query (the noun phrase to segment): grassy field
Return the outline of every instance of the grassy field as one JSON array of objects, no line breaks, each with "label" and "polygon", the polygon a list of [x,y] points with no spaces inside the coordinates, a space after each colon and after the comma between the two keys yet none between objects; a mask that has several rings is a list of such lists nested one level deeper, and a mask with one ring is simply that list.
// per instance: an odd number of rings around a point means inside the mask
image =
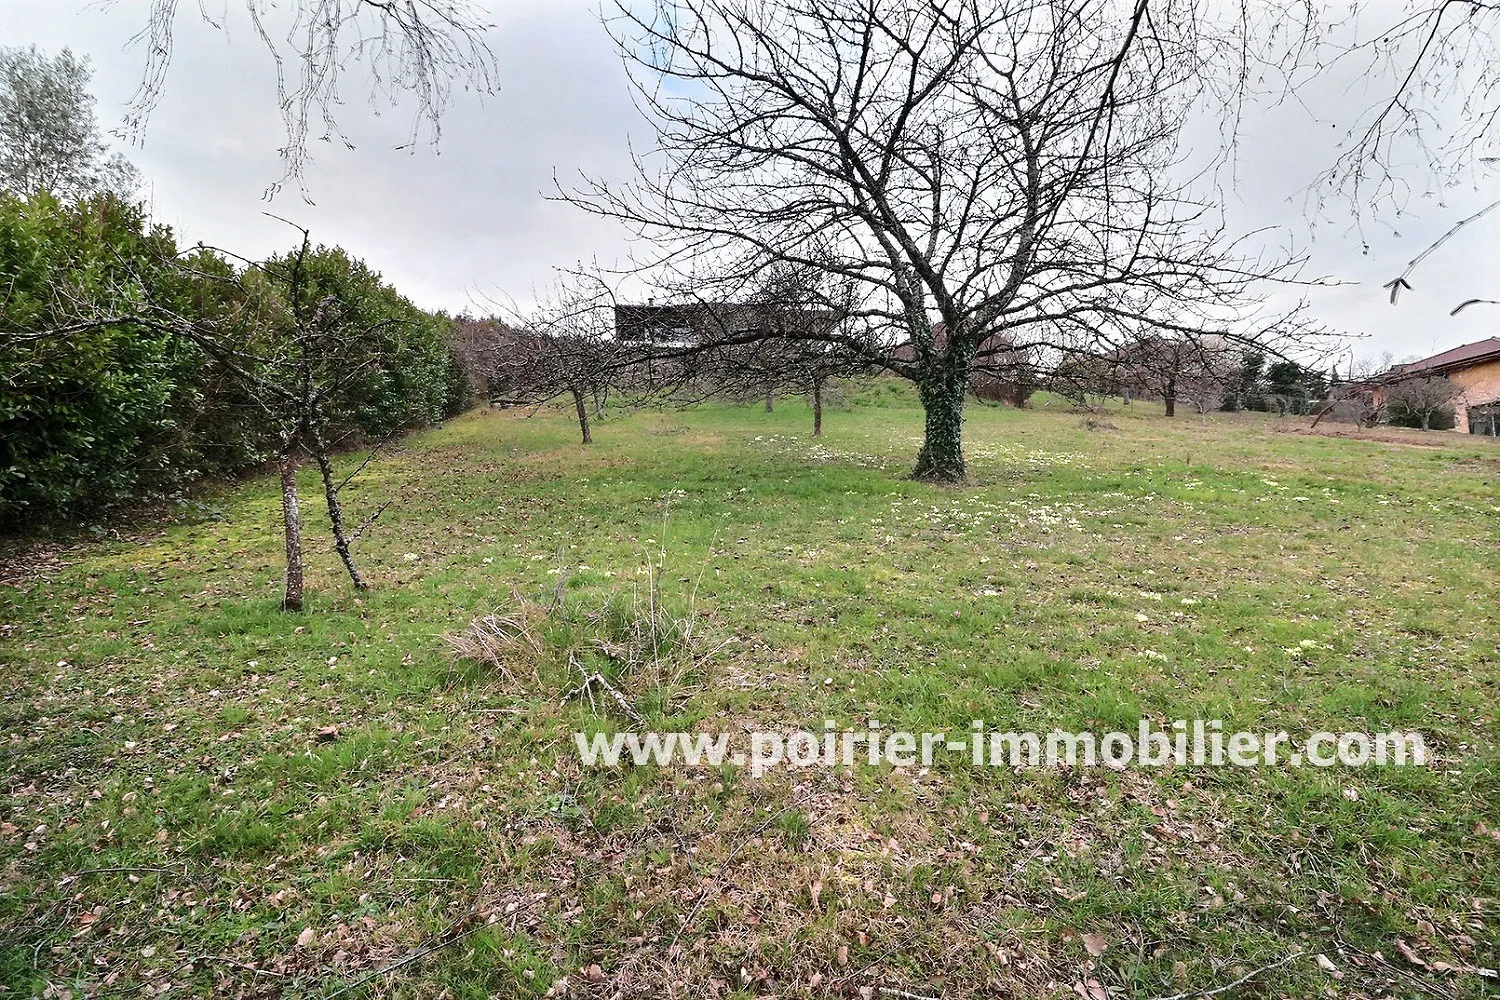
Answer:
[{"label": "grassy field", "polygon": [[[967,429],[973,486],[947,490],[905,481],[922,422],[909,396],[889,384],[830,414],[820,442],[801,402],[612,416],[585,450],[565,413],[477,412],[407,441],[360,477],[352,514],[397,497],[359,551],[375,589],[357,596],[338,572],[309,477],[310,611],[280,613],[276,483],[267,478],[207,496],[180,520],[26,554],[0,592],[0,662],[6,754],[0,791],[0,983],[19,995],[558,997],[734,996],[967,997],[1483,997],[1500,990],[1480,969],[1500,966],[1500,500],[1500,448],[1479,439],[1413,432],[1384,441],[1316,436],[1262,415],[1162,418],[1157,407],[1119,409],[1101,431],[1054,403],[1028,411],[974,406]],[[581,766],[574,732],[863,728],[966,732],[974,718],[1004,730],[1129,730],[1140,720],[1223,719],[1226,730],[1421,731],[1434,758],[1424,768],[980,768],[951,753],[923,767],[782,768],[757,779],[732,766]],[[456,658],[448,638],[492,612],[517,626],[496,663]],[[570,660],[613,677],[639,721],[606,697],[563,699],[582,677]],[[670,645],[647,669],[620,666],[642,637]]]}]

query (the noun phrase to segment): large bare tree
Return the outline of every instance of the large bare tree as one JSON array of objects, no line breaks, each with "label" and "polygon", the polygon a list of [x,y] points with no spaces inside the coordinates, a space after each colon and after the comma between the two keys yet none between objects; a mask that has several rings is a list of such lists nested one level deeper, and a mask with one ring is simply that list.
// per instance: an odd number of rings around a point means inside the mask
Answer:
[{"label": "large bare tree", "polygon": [[663,249],[651,263],[665,285],[724,300],[756,286],[778,268],[813,268],[856,289],[848,323],[804,335],[838,342],[870,362],[915,382],[925,413],[925,437],[913,474],[929,481],[960,481],[967,475],[962,443],[965,394],[974,368],[1019,353],[1054,360],[1108,352],[1151,331],[1189,339],[1207,335],[1254,340],[1234,314],[1250,306],[1261,280],[1293,277],[1292,261],[1257,256],[1216,228],[1207,205],[1195,197],[1182,141],[1183,123],[1196,114],[1224,113],[1219,37],[1204,34],[1202,14],[1191,3],[1113,3],[1094,0],[937,0],[901,5],[854,0],[662,0],[654,6],[621,3],[608,23],[629,61],[658,146],[640,157],[641,179],[625,188],[588,180],[563,196],[593,212],[624,220]]}]

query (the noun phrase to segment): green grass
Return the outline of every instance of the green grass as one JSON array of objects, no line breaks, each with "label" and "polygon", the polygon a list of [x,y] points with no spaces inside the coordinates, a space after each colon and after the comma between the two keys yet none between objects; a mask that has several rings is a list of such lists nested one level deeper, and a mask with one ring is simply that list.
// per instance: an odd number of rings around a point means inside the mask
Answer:
[{"label": "green grass", "polygon": [[[0,592],[1,717],[8,744],[0,802],[0,982],[22,996],[57,990],[327,997],[428,943],[444,946],[358,987],[377,996],[852,995],[889,986],[929,996],[1064,996],[1094,979],[1118,998],[1211,990],[1302,950],[1227,996],[1493,996],[1500,984],[1461,969],[1500,965],[1500,624],[1497,620],[1500,454],[1490,441],[1413,432],[1384,441],[1299,434],[1300,425],[1254,415],[1165,418],[1142,404],[1110,413],[1117,430],[1090,431],[1053,399],[1025,411],[974,405],[967,425],[972,486],[940,489],[905,480],[922,422],[907,393],[885,382],[830,415],[820,442],[801,403],[612,415],[585,450],[565,413],[477,412],[405,441],[350,489],[350,516],[397,497],[357,553],[375,589],[357,596],[340,576],[307,479],[310,611],[280,613],[276,483],[257,479],[206,499],[218,517],[140,527],[110,539],[28,551],[20,583]],[[604,702],[567,701],[566,651],[626,635],[652,580],[678,615],[691,604],[706,648],[728,642],[696,672],[630,689],[645,729],[865,728],[966,732],[973,718],[1007,730],[1133,730],[1138,719],[1221,718],[1227,730],[1421,731],[1438,758],[1426,768],[1021,769],[971,767],[962,755],[939,755],[932,768],[781,769],[758,779],[730,766],[582,768],[571,735],[631,725]],[[521,599],[548,613],[529,676],[454,660],[445,636]],[[1101,935],[1108,949],[1090,957],[1082,935]]]}]

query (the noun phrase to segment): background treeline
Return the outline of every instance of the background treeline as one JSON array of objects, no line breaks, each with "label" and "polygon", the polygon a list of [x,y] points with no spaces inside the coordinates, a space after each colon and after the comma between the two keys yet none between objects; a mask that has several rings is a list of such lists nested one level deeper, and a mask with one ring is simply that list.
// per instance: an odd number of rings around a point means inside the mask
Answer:
[{"label": "background treeline", "polygon": [[[346,329],[358,331],[359,342],[345,346],[354,376],[343,383],[324,414],[330,439],[347,446],[438,421],[465,408],[473,398],[469,379],[450,345],[451,320],[419,310],[371,269],[339,248],[316,247],[302,257],[298,283],[286,281],[288,255],[249,264],[199,246],[180,252],[170,228],[152,223],[142,208],[109,191],[62,200],[45,191],[0,193],[0,529],[94,515],[128,502],[170,495],[196,479],[258,467],[276,454],[279,433],[254,389],[258,359],[275,356],[279,339],[295,337],[293,287],[302,307],[335,305]],[[200,326],[221,331],[229,318],[242,324],[243,350],[211,352],[185,330]],[[152,321],[166,311],[185,321],[174,325]],[[244,309],[247,294],[258,301],[254,311]]]}]

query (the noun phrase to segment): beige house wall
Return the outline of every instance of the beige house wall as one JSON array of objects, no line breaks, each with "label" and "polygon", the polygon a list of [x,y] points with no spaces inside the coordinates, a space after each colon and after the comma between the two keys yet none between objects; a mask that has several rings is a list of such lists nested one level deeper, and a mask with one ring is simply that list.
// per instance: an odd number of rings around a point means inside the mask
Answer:
[{"label": "beige house wall", "polygon": [[1494,403],[1500,400],[1500,357],[1471,367],[1451,372],[1446,376],[1464,390],[1454,402],[1455,420],[1454,431],[1469,433],[1468,408]]}]

